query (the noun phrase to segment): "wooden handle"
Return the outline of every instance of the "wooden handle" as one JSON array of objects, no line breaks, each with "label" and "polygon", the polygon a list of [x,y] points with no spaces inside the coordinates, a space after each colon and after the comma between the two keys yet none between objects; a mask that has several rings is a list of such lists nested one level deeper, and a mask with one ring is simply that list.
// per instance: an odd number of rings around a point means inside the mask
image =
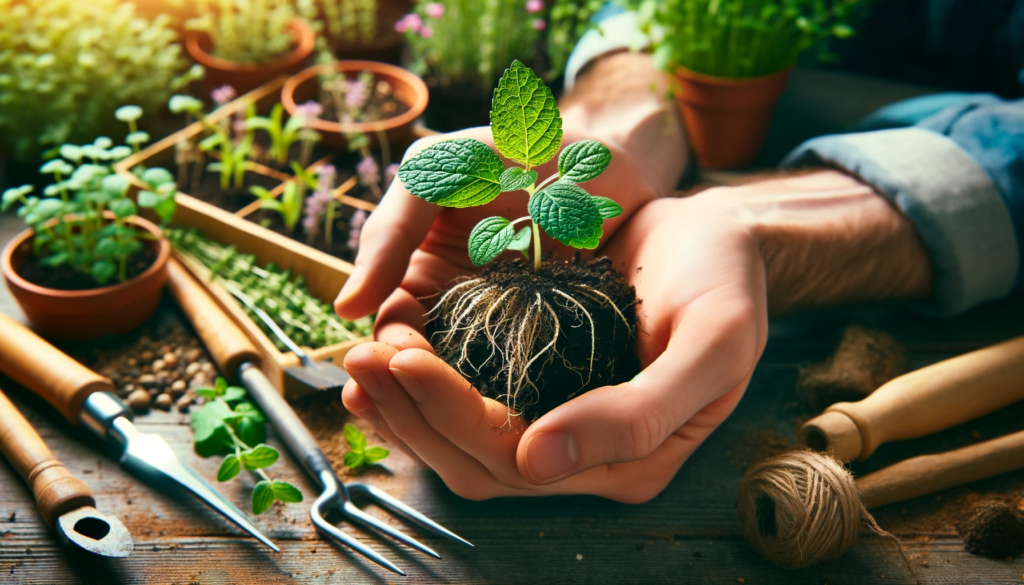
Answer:
[{"label": "wooden handle", "polygon": [[887,442],[922,437],[969,421],[1024,399],[1024,336],[931,365],[891,380],[865,399],[855,403],[838,403],[829,407],[824,414],[806,423],[800,432],[806,445],[818,450],[832,447],[836,457],[845,460],[867,458],[880,445]]},{"label": "wooden handle", "polygon": [[865,506],[872,507],[898,502],[1024,468],[1024,430],[1009,435],[948,452],[911,458],[860,478],[856,482]]},{"label": "wooden handle", "polygon": [[95,506],[93,494],[85,484],[74,476],[56,459],[36,431],[1,390],[0,392],[0,451],[28,484],[34,495],[38,508],[47,524],[52,527],[61,515],[84,506]]},{"label": "wooden handle", "polygon": [[168,263],[168,286],[180,307],[193,326],[225,376],[233,382],[237,382],[238,369],[244,363],[248,362],[258,366],[261,364],[261,356],[254,344],[220,307],[215,300],[176,259],[172,258]]},{"label": "wooden handle", "polygon": [[10,317],[0,314],[0,370],[13,380],[44,398],[73,424],[77,426],[80,408],[86,397],[96,391],[114,391],[111,381],[83,366]]}]

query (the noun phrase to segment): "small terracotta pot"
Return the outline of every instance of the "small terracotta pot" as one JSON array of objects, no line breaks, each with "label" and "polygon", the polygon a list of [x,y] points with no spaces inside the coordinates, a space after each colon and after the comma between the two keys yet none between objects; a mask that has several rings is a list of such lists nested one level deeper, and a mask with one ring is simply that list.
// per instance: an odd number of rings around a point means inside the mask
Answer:
[{"label": "small terracotta pot", "polygon": [[311,56],[315,43],[315,34],[305,20],[295,18],[288,25],[294,39],[292,52],[276,61],[261,64],[239,63],[219,58],[211,54],[212,46],[210,39],[205,34],[193,33],[186,37],[186,50],[193,59],[205,68],[204,87],[207,95],[214,89],[223,85],[231,85],[239,95],[246,93],[281,75],[293,74],[304,67]]},{"label": "small terracotta pot", "polygon": [[[413,122],[423,114],[429,100],[429,93],[425,84],[418,76],[397,66],[373,61],[343,60],[336,62],[337,71],[348,74],[371,72],[375,78],[387,81],[392,87],[397,99],[410,106],[409,110],[398,116],[381,121],[345,124],[319,119],[311,120],[309,125],[322,134],[324,145],[340,148],[346,144],[344,133],[365,133],[372,143],[376,143],[375,132],[384,131],[392,144],[406,142],[411,139]],[[297,104],[319,99],[319,76],[326,72],[326,65],[315,65],[293,76],[283,85],[281,102],[290,116],[295,114]]]},{"label": "small terracotta pot", "polygon": [[683,117],[689,140],[702,167],[710,169],[734,169],[748,164],[756,158],[764,142],[776,104],[784,91],[791,67],[762,77],[740,79],[709,76],[678,68],[675,77],[675,99]]},{"label": "small terracotta pot", "polygon": [[149,221],[136,217],[126,221],[156,236],[158,240],[145,242],[157,251],[157,259],[145,272],[126,282],[89,290],[68,291],[48,288],[31,283],[19,276],[18,271],[24,262],[32,253],[33,230],[26,230],[11,240],[0,255],[0,268],[9,289],[35,330],[45,337],[68,340],[87,340],[110,334],[123,333],[134,329],[143,323],[157,308],[167,276],[166,266],[171,252],[171,244],[162,238],[160,229]]}]

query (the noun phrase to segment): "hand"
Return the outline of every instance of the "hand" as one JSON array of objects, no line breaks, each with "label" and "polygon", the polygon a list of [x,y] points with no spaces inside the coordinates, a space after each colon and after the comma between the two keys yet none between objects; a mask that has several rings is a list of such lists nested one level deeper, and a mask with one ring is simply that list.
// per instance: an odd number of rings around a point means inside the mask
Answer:
[{"label": "hand", "polygon": [[[528,427],[515,417],[512,432],[507,431],[508,412],[504,404],[480,396],[464,378],[431,353],[422,328],[425,306],[416,298],[446,282],[454,267],[449,258],[465,254],[464,237],[453,238],[448,254],[419,250],[401,287],[380,310],[377,338],[384,343],[366,343],[351,350],[344,363],[353,378],[342,393],[346,408],[373,423],[385,438],[437,472],[454,492],[468,498],[569,493],[593,494],[625,502],[643,502],[657,495],[701,442],[730,414],[744,392],[767,338],[766,275],[758,244],[744,224],[719,206],[714,191],[693,198],[653,201],[636,213],[603,250],[636,288],[640,302],[638,351],[644,370],[636,379],[622,385],[593,389],[550,412]],[[440,240],[447,232],[436,225],[427,242]]]}]

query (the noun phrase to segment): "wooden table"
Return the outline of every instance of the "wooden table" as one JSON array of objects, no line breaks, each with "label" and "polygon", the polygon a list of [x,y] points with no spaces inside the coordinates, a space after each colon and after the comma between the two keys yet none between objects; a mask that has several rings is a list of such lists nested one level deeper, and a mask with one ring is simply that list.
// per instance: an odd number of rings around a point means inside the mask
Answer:
[{"label": "wooden table", "polygon": [[[389,491],[475,543],[473,551],[417,532],[445,558],[436,561],[344,526],[346,530],[408,570],[408,579],[389,574],[341,547],[320,539],[306,513],[317,490],[287,454],[274,468],[278,476],[301,487],[306,503],[277,506],[254,522],[282,548],[274,555],[192,497],[158,492],[122,471],[110,453],[62,420],[47,404],[0,377],[0,383],[64,463],[95,491],[100,509],[120,516],[135,538],[135,552],[125,561],[99,559],[62,546],[40,519],[27,488],[6,462],[0,464],[0,583],[183,584],[264,583],[777,583],[782,584],[913,583],[891,543],[865,535],[844,558],[800,571],[784,571],[761,559],[743,540],[735,512],[735,497],[741,476],[755,458],[793,436],[798,424],[813,414],[796,396],[797,365],[825,358],[833,349],[843,327],[852,322],[887,331],[907,345],[911,369],[1024,333],[1024,301],[991,304],[954,319],[935,321],[885,306],[819,311],[772,322],[768,347],[736,412],[692,457],[662,494],[646,505],[628,506],[587,496],[467,502],[451,494],[433,473],[418,468],[396,451],[385,466],[360,478]],[[923,583],[1021,583],[1023,560],[991,560],[967,554],[953,527],[960,504],[974,493],[1024,490],[1024,471],[875,511],[881,526],[897,534]],[[800,103],[840,103],[837,117],[815,125],[830,131],[890,99],[920,93],[921,89],[811,72],[799,75],[780,111],[800,111]],[[1024,404],[929,438],[884,447],[853,471],[861,474],[912,455],[943,451],[1024,428]],[[219,461],[195,456],[186,415],[155,411],[136,420],[142,430],[162,434],[182,459],[213,480]],[[331,453],[340,453],[340,427],[350,418],[335,400],[307,419]],[[246,508],[253,482],[247,478],[219,486],[238,506]],[[9,216],[0,216],[0,246],[19,228]],[[803,130],[794,123],[774,144],[796,141]],[[0,288],[0,311],[17,315],[17,308]],[[180,319],[167,301],[155,319]],[[866,98],[847,95],[850,88],[873,84]]]}]

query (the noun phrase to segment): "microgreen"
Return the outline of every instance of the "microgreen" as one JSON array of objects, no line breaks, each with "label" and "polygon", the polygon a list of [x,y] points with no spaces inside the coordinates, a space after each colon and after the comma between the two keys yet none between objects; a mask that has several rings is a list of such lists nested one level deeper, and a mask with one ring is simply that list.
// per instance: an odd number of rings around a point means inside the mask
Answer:
[{"label": "microgreen", "polygon": [[382,447],[376,446],[368,447],[366,437],[358,428],[348,422],[344,427],[343,432],[350,449],[344,456],[344,465],[354,470],[358,470],[364,467],[378,463],[389,456],[389,450]]},{"label": "microgreen", "polygon": [[[538,173],[532,169],[552,159],[562,143],[562,122],[553,95],[534,72],[517,60],[507,69],[499,82],[492,101],[491,129],[497,149],[504,157],[520,165],[506,168],[502,160],[490,147],[474,139],[456,139],[436,143],[406,161],[399,170],[398,177],[415,196],[445,207],[465,208],[487,204],[504,192],[524,190],[529,194],[528,215],[511,221],[497,216],[484,219],[470,233],[468,245],[470,259],[477,266],[486,264],[506,250],[526,251],[532,238],[534,268],[539,268],[541,259],[539,228],[563,244],[576,248],[595,249],[603,233],[603,220],[621,215],[622,209],[610,199],[592,196],[576,183],[597,179],[611,161],[611,152],[602,144],[591,139],[566,146],[558,160],[558,172],[537,185]],[[516,232],[515,224],[527,220],[531,223]]]},{"label": "microgreen", "polygon": [[270,467],[279,459],[280,455],[276,449],[265,444],[265,417],[256,406],[247,400],[247,392],[243,387],[229,386],[224,378],[218,376],[213,387],[203,387],[196,390],[197,395],[204,397],[208,401],[191,416],[195,450],[200,456],[226,455],[217,473],[217,481],[224,482],[231,480],[243,470],[255,473],[261,480],[254,486],[252,497],[252,509],[255,514],[263,514],[276,500],[288,503],[302,501],[302,493],[288,483],[272,479],[265,470]]}]

